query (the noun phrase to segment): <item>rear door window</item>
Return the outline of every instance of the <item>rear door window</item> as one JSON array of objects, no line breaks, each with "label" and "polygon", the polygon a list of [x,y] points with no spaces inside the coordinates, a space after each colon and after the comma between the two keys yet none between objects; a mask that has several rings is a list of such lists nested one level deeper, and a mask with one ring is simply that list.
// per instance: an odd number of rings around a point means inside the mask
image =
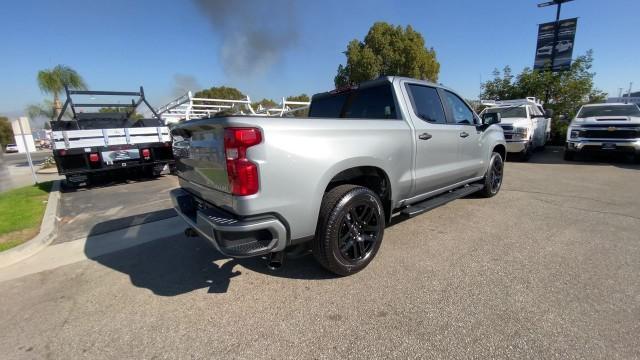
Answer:
[{"label": "rear door window", "polygon": [[446,124],[446,119],[443,107],[437,89],[432,87],[414,84],[408,84],[407,87],[408,88],[414,112],[418,117],[427,122],[438,124]]},{"label": "rear door window", "polygon": [[344,92],[319,96],[313,99],[309,113],[309,117],[324,118],[354,118],[377,119],[398,119],[398,115],[395,104],[395,100],[391,86],[391,84],[385,83],[385,84],[358,89],[351,90]]}]

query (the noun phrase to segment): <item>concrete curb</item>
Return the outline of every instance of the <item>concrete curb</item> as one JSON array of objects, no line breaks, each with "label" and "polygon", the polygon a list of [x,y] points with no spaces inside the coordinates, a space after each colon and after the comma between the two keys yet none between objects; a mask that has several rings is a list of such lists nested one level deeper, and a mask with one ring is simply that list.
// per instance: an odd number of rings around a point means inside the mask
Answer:
[{"label": "concrete curb", "polygon": [[55,180],[52,185],[44,215],[41,224],[39,233],[35,237],[20,245],[2,252],[0,252],[0,268],[9,266],[27,258],[35,254],[50,244],[55,238],[57,234],[57,216],[59,208],[60,192],[60,180]]},{"label": "concrete curb", "polygon": [[50,168],[44,169],[40,168],[37,170],[36,171],[37,174],[58,174],[58,171],[56,167],[52,167]]}]

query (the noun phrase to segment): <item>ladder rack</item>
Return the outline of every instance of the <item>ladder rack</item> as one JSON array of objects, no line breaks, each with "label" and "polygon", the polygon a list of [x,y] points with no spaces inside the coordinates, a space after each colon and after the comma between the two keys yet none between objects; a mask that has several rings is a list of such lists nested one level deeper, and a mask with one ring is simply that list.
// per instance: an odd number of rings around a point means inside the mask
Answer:
[{"label": "ladder rack", "polygon": [[232,100],[228,99],[197,98],[193,96],[192,92],[188,91],[187,93],[156,109],[156,113],[164,120],[166,124],[195,119],[210,117],[221,111],[229,111],[233,114],[238,115],[268,116],[271,117],[281,117],[294,112],[304,110],[309,107],[310,102],[288,101],[284,97],[278,106],[273,108],[263,108],[260,104],[256,110],[253,107],[249,96],[243,99]]}]

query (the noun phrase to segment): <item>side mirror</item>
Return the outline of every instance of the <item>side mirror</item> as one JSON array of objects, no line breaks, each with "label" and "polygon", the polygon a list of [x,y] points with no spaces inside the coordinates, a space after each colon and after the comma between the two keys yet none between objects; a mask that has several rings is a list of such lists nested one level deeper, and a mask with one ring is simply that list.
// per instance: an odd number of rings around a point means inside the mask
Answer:
[{"label": "side mirror", "polygon": [[487,112],[482,115],[482,118],[483,124],[487,126],[500,123],[501,121],[501,114],[499,113]]},{"label": "side mirror", "polygon": [[553,110],[549,109],[545,109],[545,115],[544,113],[545,118],[552,118],[553,114]]}]

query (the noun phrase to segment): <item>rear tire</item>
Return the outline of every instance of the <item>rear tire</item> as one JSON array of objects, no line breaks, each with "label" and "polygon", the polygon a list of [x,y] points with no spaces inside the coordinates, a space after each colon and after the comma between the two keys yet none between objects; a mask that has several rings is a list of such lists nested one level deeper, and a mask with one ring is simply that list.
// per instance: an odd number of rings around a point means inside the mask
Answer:
[{"label": "rear tire", "polygon": [[479,191],[479,193],[482,197],[489,198],[495,196],[499,191],[501,187],[503,178],[504,170],[504,161],[502,158],[501,154],[497,152],[493,152],[490,160],[488,168],[483,181],[484,186],[482,190]]},{"label": "rear tire", "polygon": [[332,189],[324,195],[320,211],[316,235],[312,243],[314,258],[327,270],[341,276],[351,275],[365,268],[373,259],[379,250],[384,234],[385,220],[383,206],[377,195],[369,189],[361,186],[353,185],[341,185]]}]

